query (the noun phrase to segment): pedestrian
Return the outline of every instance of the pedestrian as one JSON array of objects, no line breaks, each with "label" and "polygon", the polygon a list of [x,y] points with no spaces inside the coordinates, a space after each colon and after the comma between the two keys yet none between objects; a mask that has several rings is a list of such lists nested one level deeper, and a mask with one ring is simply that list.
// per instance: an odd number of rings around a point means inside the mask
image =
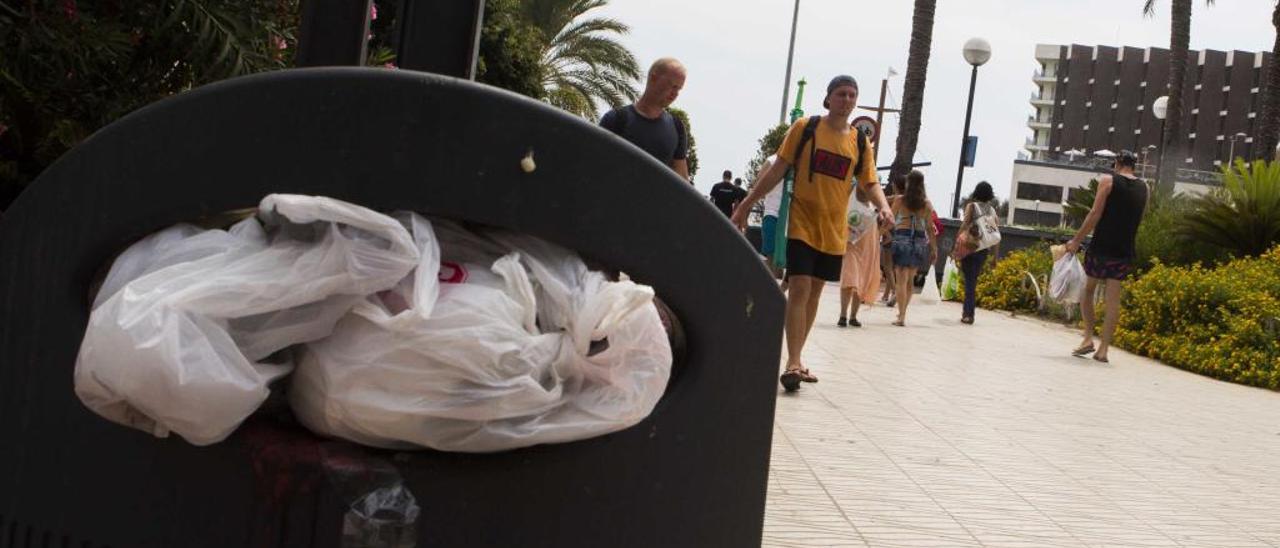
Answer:
[{"label": "pedestrian", "polygon": [[740,178],[733,182],[729,182],[732,178],[732,174],[730,170],[724,170],[722,181],[714,185],[709,194],[709,198],[718,209],[723,212],[726,217],[730,217],[735,207],[747,195],[747,191],[742,188],[742,181]]},{"label": "pedestrian", "polygon": [[869,192],[873,201],[884,209],[881,214],[888,218],[888,204],[878,183],[872,146],[861,132],[851,129],[849,121],[858,96],[858,85],[851,76],[837,76],[829,82],[823,104],[828,114],[798,121],[792,125],[777,153],[778,161],[769,168],[734,212],[732,222],[744,231],[752,206],[781,182],[788,168],[794,167],[794,186],[788,214],[786,259],[788,284],[785,329],[787,348],[786,367],[779,380],[787,391],[797,390],[802,382],[817,382],[817,378],[802,363],[802,350],[814,322],[825,281],[838,281],[848,232],[846,210],[855,180]]},{"label": "pedestrian", "polygon": [[[892,308],[896,304],[893,298],[896,282],[894,275],[892,245],[893,223],[882,223],[881,228],[881,267],[884,278],[884,293],[880,299]],[[891,175],[887,191],[887,197],[891,203],[894,198],[903,194],[906,180],[904,174]]]},{"label": "pedestrian", "polygon": [[[874,228],[859,235],[856,241],[847,242],[842,264],[840,280],[840,315],[837,322],[837,327],[862,327],[857,315],[861,304],[874,302],[880,283],[880,232],[878,228]],[[855,192],[855,199],[865,205],[869,205],[869,197],[861,187],[856,187]]]},{"label": "pedestrian", "polygon": [[644,91],[634,104],[613,108],[600,119],[600,126],[636,145],[664,164],[672,168],[682,179],[692,183],[688,170],[687,155],[688,141],[686,129],[679,119],[666,110],[677,98],[686,80],[686,68],[675,58],[660,58],[650,67]]},{"label": "pedestrian", "polygon": [[[775,278],[782,278],[782,270],[775,265],[774,252],[776,245],[776,233],[778,217],[783,189],[783,185],[778,185],[763,198],[763,216],[761,228],[762,241],[761,252],[765,259],[767,267]],[[776,155],[770,155],[755,175],[755,182],[753,186],[759,184],[760,177],[777,161]]]},{"label": "pedestrian", "polygon": [[[991,185],[984,180],[977,185],[964,209],[962,223],[956,234],[967,233],[974,243],[981,239],[980,231],[982,222],[998,223],[998,214],[990,202],[995,197]],[[989,248],[972,252],[962,257],[958,262],[964,278],[964,301],[961,322],[965,324],[973,324],[976,306],[975,296],[978,278],[985,262],[993,250]],[[998,250],[998,244],[994,247]]]},{"label": "pedestrian", "polygon": [[896,283],[895,296],[898,312],[897,318],[892,324],[900,327],[905,325],[906,310],[913,294],[914,279],[918,270],[926,269],[937,260],[937,238],[933,236],[932,214],[933,206],[927,197],[923,172],[912,170],[906,177],[905,193],[894,200],[892,207],[895,228],[892,249]]},{"label": "pedestrian", "polygon": [[[1066,250],[1072,254],[1079,250],[1085,237],[1092,234],[1092,239],[1085,254],[1084,267],[1087,278],[1084,295],[1080,303],[1084,327],[1083,343],[1071,352],[1076,356],[1084,356],[1092,353],[1095,361],[1108,363],[1108,353],[1119,315],[1121,295],[1121,282],[1133,271],[1136,260],[1135,238],[1150,195],[1146,183],[1135,177],[1136,155],[1130,151],[1121,151],[1114,161],[1113,174],[1103,176],[1099,182],[1094,202],[1080,229],[1066,245]],[[1099,282],[1104,284],[1105,319],[1099,345],[1095,348],[1093,341],[1093,331],[1095,324],[1095,296]]]}]

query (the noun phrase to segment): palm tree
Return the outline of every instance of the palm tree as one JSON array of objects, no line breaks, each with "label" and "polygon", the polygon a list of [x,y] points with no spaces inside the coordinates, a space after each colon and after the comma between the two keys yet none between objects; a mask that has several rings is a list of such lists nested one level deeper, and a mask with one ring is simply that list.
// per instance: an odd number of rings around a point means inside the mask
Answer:
[{"label": "palm tree", "polygon": [[1248,168],[1239,158],[1234,167],[1224,168],[1224,188],[1205,196],[1193,199],[1193,210],[1179,219],[1178,233],[1190,240],[1209,243],[1245,256],[1260,255],[1280,243],[1280,162],[1255,161]]},{"label": "palm tree", "polygon": [[896,176],[906,175],[910,170],[918,142],[918,135],[921,124],[921,114],[930,50],[936,0],[915,0],[908,63],[904,82],[903,105],[896,145],[896,153],[890,172],[890,181]]},{"label": "palm tree", "polygon": [[615,107],[632,101],[637,97],[636,83],[641,73],[635,58],[615,37],[629,33],[628,25],[609,18],[582,18],[587,12],[607,5],[609,0],[527,0],[524,4],[524,17],[541,32],[545,40],[542,58],[545,101],[579,116],[594,118],[597,113],[597,101]]},{"label": "palm tree", "polygon": [[[1170,65],[1167,95],[1168,99],[1164,130],[1161,141],[1163,150],[1161,172],[1166,175],[1161,183],[1162,191],[1167,192],[1172,191],[1177,168],[1182,164],[1178,159],[1185,157],[1180,153],[1182,112],[1183,112],[1182,95],[1188,63],[1188,56],[1192,9],[1192,0],[1171,0],[1171,20]],[[1143,11],[1149,17],[1154,15],[1157,0],[1145,0]],[[1212,5],[1215,0],[1205,0],[1206,5]]]},{"label": "palm tree", "polygon": [[1255,145],[1253,157],[1272,161],[1278,141],[1280,137],[1280,63],[1276,62],[1280,59],[1280,3],[1273,9],[1272,22],[1276,30],[1276,37],[1273,47],[1273,57],[1268,69],[1266,83],[1263,88],[1264,94],[1261,116],[1255,141],[1259,144]]}]

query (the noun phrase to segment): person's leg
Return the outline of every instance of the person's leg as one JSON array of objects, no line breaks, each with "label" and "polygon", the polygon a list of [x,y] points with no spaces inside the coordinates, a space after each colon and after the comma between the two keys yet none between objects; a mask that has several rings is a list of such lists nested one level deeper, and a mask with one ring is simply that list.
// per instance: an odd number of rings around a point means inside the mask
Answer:
[{"label": "person's leg", "polygon": [[861,325],[857,319],[857,315],[862,301],[861,295],[855,290],[852,296],[851,311],[850,309],[848,324],[854,327],[860,327]]},{"label": "person's leg", "polygon": [[849,316],[848,311],[850,307],[850,301],[853,300],[854,294],[854,288],[850,287],[841,287],[840,292],[840,303],[839,316],[837,326],[844,327],[847,323],[847,319]]},{"label": "person's leg", "polygon": [[1122,289],[1121,280],[1106,279],[1104,293],[1105,305],[1105,315],[1103,328],[1100,339],[1094,358],[1100,360],[1106,361],[1109,347],[1117,325],[1120,308],[1120,302],[1122,295]]},{"label": "person's leg", "polygon": [[817,312],[823,289],[825,283],[822,279],[814,277],[805,277],[809,286],[808,293],[808,300],[806,304],[806,325],[803,337],[800,342],[802,347],[805,342],[816,320]]},{"label": "person's leg", "polygon": [[896,325],[903,325],[905,321],[906,309],[911,297],[913,293],[913,283],[916,269],[907,267],[895,267],[895,277],[897,281],[897,287],[895,290],[895,296],[898,312]]},{"label": "person's leg", "polygon": [[895,268],[892,261],[892,251],[886,251],[885,254],[887,257],[884,262],[884,273],[886,280],[883,300],[887,303],[891,303],[893,294],[896,292],[896,283]]},{"label": "person's leg", "polygon": [[1093,333],[1095,322],[1094,299],[1098,282],[1098,278],[1088,277],[1086,283],[1084,293],[1081,299],[1080,306],[1081,314],[1083,322],[1083,340],[1078,350],[1086,349],[1093,346]]},{"label": "person's leg", "polygon": [[787,294],[786,311],[784,328],[788,356],[786,366],[788,371],[802,368],[801,353],[807,333],[807,325],[808,307],[810,289],[809,276],[791,276],[789,280],[789,290]]},{"label": "person's leg", "polygon": [[976,302],[976,290],[977,280],[982,266],[985,259],[985,253],[973,253],[961,260],[961,268],[964,278],[964,301],[962,317],[971,319],[975,316]]}]

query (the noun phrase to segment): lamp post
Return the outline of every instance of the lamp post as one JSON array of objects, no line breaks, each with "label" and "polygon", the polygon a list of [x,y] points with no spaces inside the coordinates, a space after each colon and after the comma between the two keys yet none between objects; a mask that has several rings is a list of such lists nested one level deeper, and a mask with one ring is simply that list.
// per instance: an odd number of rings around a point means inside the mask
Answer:
[{"label": "lamp post", "polygon": [[780,125],[786,120],[789,95],[789,91],[793,57],[798,17],[798,13],[800,0],[795,0],[792,24],[784,83],[784,95],[782,99],[779,121]]},{"label": "lamp post", "polygon": [[1159,189],[1161,184],[1161,179],[1164,155],[1167,148],[1164,138],[1165,122],[1167,114],[1167,110],[1168,96],[1162,96],[1154,100],[1152,107],[1152,112],[1155,117],[1161,121],[1160,141],[1161,145],[1157,161],[1155,180],[1156,180],[1155,188]]},{"label": "lamp post", "polygon": [[1237,139],[1244,137],[1245,138],[1249,137],[1245,133],[1239,132],[1231,136],[1230,151],[1228,158],[1228,167],[1235,163],[1235,159],[1234,150]]},{"label": "lamp post", "polygon": [[1144,157],[1143,161],[1144,165],[1143,172],[1143,178],[1147,178],[1147,172],[1150,167],[1150,153],[1158,148],[1156,145],[1149,145],[1143,150]]},{"label": "lamp post", "polygon": [[1034,201],[1036,205],[1035,226],[1042,226],[1040,220],[1041,222],[1040,214],[1039,216],[1040,210],[1041,201],[1042,200],[1038,199]]},{"label": "lamp post", "polygon": [[965,43],[963,49],[963,57],[972,67],[970,87],[960,156],[958,163],[958,172],[951,212],[951,217],[955,219],[958,215],[959,201],[964,170],[965,150],[968,141],[977,73],[978,67],[986,63],[991,58],[991,46],[985,39],[974,37]]}]

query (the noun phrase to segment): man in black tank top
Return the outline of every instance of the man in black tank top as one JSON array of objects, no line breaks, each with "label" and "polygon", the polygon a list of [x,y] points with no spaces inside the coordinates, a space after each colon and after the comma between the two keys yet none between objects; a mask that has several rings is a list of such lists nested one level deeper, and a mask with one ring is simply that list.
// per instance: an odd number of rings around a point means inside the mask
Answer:
[{"label": "man in black tank top", "polygon": [[[1071,353],[1077,357],[1092,353],[1098,362],[1108,362],[1107,354],[1118,319],[1121,294],[1121,283],[1133,269],[1136,258],[1135,242],[1137,230],[1149,198],[1149,191],[1145,182],[1135,177],[1136,154],[1123,150],[1115,159],[1114,174],[1104,176],[1100,179],[1094,203],[1083,224],[1073,239],[1065,245],[1070,254],[1078,251],[1084,238],[1091,233],[1093,237],[1085,255],[1084,268],[1088,278],[1080,304],[1084,325],[1084,342]],[[1095,323],[1094,298],[1099,281],[1105,282],[1105,320],[1099,345],[1095,348],[1092,335]]]}]

